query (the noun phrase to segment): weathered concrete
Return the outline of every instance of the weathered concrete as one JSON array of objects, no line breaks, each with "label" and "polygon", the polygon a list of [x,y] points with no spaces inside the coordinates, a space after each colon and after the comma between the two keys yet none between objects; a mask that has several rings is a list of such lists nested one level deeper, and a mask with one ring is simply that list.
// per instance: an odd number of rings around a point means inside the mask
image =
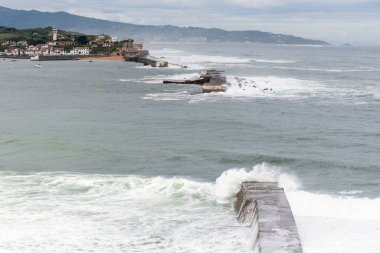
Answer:
[{"label": "weathered concrete", "polygon": [[30,59],[30,56],[24,55],[16,56],[0,55],[0,60],[1,58],[4,59]]},{"label": "weathered concrete", "polygon": [[159,67],[168,67],[168,62],[166,61],[154,59],[143,57],[124,57],[125,61],[127,61],[141,63],[146,66]]},{"label": "weathered concrete", "polygon": [[36,57],[33,57],[29,58],[33,61],[54,61],[71,60],[78,60],[80,56],[78,55],[40,55]]},{"label": "weathered concrete", "polygon": [[277,252],[286,253],[302,253],[302,249],[298,234],[297,228],[295,222],[290,206],[284,192],[283,188],[279,188],[276,183],[268,183],[244,182],[235,202],[235,209],[238,214],[238,222],[250,224],[252,231],[252,248],[253,252],[268,253],[273,253]]},{"label": "weathered concrete", "polygon": [[200,77],[203,78],[209,78],[210,80],[208,84],[206,85],[213,86],[219,86],[224,85],[227,83],[225,73],[224,75],[224,71],[214,70],[203,70],[201,73]]},{"label": "weathered concrete", "polygon": [[172,83],[177,84],[193,84],[202,85],[210,81],[210,79],[208,78],[195,78],[197,79],[193,79],[177,80],[163,80],[163,83],[166,84]]},{"label": "weathered concrete", "polygon": [[202,92],[204,93],[221,92],[225,92],[227,90],[227,86],[223,85],[215,86],[207,85],[203,85],[202,88]]},{"label": "weathered concrete", "polygon": [[227,83],[226,77],[224,73],[224,71],[212,70],[203,70],[201,73],[201,78],[208,78],[209,82],[204,85],[203,84],[202,91],[203,93],[220,92],[225,92],[227,89],[226,83]]}]

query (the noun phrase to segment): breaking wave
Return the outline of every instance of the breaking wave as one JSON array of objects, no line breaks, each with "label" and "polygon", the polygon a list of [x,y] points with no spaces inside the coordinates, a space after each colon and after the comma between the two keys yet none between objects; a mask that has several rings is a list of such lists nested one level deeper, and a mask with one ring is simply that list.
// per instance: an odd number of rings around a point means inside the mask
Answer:
[{"label": "breaking wave", "polygon": [[376,253],[380,245],[377,239],[380,226],[380,199],[358,198],[342,194],[333,195],[313,193],[303,190],[299,179],[279,167],[264,163],[253,166],[252,170],[242,169],[233,169],[223,172],[215,183],[203,182],[177,177],[172,178],[154,177],[52,173],[18,174],[10,172],[0,172],[0,203],[2,207],[0,214],[0,252],[21,252],[32,251],[59,252],[63,247],[68,251],[93,251],[111,252],[120,251],[143,252],[247,252],[250,242],[248,227],[237,224],[231,205],[243,181],[276,182],[284,188],[294,214],[305,253],[321,252],[348,253],[355,252]]},{"label": "breaking wave", "polygon": [[229,86],[225,95],[235,97],[286,97],[288,98],[293,97],[293,98],[314,96],[318,94],[319,92],[328,90],[327,87],[317,82],[292,78],[283,78],[270,76],[264,77],[244,77],[228,76],[228,79],[227,79]]},{"label": "breaking wave", "polygon": [[182,178],[145,177],[47,173],[39,173],[28,175],[19,175],[12,173],[0,173],[0,204],[2,208],[0,215],[0,252],[62,252],[63,247],[67,252],[81,251],[86,252],[230,252],[247,252],[244,237],[247,229],[237,224],[231,208],[216,204],[213,183],[198,182]]},{"label": "breaking wave", "polygon": [[278,167],[270,165],[266,163],[262,163],[254,166],[252,170],[248,171],[244,168],[240,169],[233,169],[223,172],[221,176],[216,180],[216,191],[215,191],[218,203],[224,204],[229,203],[234,199],[236,195],[239,191],[242,183],[247,181],[264,182],[278,182],[279,186],[284,188],[287,191],[295,190],[301,187],[301,184],[298,179],[294,176],[289,174],[281,173],[281,169]]},{"label": "breaking wave", "polygon": [[374,68],[362,67],[364,68],[345,69],[327,68],[322,68],[294,67],[276,66],[272,68],[278,69],[293,70],[308,71],[323,72],[340,73],[359,72],[376,72],[380,71],[380,70]]},{"label": "breaking wave", "polygon": [[152,55],[156,55],[158,57],[163,57],[171,63],[171,68],[179,68],[179,66],[187,66],[188,69],[195,70],[200,70],[209,67],[213,67],[214,65],[229,64],[245,64],[250,62],[251,60],[247,58],[243,58],[232,56],[210,55],[206,55],[192,54],[179,50],[169,49],[167,48],[163,50],[151,50]]},{"label": "breaking wave", "polygon": [[[284,188],[295,218],[300,236],[304,253],[316,253],[320,252],[329,253],[356,253],[354,252],[376,253],[380,247],[380,243],[377,238],[380,230],[380,198],[371,199],[369,198],[359,198],[351,196],[347,196],[347,192],[335,195],[322,194],[314,193],[303,190],[299,179],[295,176],[285,172],[279,167],[263,163],[258,165],[254,166],[252,170],[240,169],[234,169],[224,172],[216,181],[215,194],[219,203],[229,203],[235,199],[236,194],[240,189],[241,183],[246,181],[269,182],[278,182],[279,186]],[[355,194],[360,191],[349,191],[348,194]]]}]

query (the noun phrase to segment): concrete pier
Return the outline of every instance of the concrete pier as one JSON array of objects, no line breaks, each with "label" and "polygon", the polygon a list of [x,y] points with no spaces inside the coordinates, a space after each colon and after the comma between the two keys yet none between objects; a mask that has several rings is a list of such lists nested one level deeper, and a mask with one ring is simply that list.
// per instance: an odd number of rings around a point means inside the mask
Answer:
[{"label": "concrete pier", "polygon": [[250,225],[252,237],[252,251],[256,253],[273,253],[277,252],[286,253],[302,253],[302,249],[295,221],[289,204],[284,192],[283,188],[279,188],[276,183],[244,182],[235,202],[235,209],[238,214],[238,221],[242,223]]},{"label": "concrete pier", "polygon": [[125,61],[135,62],[143,64],[145,66],[149,66],[147,65],[154,67],[168,67],[168,62],[163,60],[150,58],[146,57],[142,57],[138,56],[136,57],[124,57]]},{"label": "concrete pier", "polygon": [[220,92],[224,92],[228,89],[227,88],[226,82],[227,84],[226,77],[224,71],[212,70],[202,70],[199,78],[190,79],[178,80],[163,80],[164,85],[165,84],[169,83],[182,84],[194,84],[202,86],[202,92],[205,93]]},{"label": "concrete pier", "polygon": [[226,77],[224,71],[212,70],[203,70],[201,73],[201,78],[208,78],[209,82],[203,85],[202,90],[203,93],[221,92],[225,92],[227,89],[226,83],[227,83]]}]

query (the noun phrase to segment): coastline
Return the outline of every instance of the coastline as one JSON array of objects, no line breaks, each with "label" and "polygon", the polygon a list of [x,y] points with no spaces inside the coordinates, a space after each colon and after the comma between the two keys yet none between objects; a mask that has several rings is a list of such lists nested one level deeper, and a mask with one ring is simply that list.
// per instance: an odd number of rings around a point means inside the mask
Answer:
[{"label": "coastline", "polygon": [[77,58],[82,61],[84,60],[91,61],[124,61],[123,57],[121,56],[93,56],[91,57]]}]

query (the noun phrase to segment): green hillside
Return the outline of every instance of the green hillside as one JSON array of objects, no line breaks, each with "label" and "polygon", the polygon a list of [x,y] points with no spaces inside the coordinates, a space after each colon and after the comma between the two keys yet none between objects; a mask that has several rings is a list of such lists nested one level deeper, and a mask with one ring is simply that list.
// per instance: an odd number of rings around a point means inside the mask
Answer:
[{"label": "green hillside", "polygon": [[278,34],[253,30],[243,31],[228,31],[220,29],[209,29],[197,27],[158,26],[150,25],[139,25],[127,23],[123,23],[84,17],[63,12],[49,12],[14,10],[0,6],[0,25],[5,26],[10,26],[22,29],[34,27],[38,27],[53,26],[64,30],[77,31],[89,34],[110,34],[121,39],[133,38],[139,41],[197,41],[220,42],[248,42],[278,44],[326,45],[329,43],[319,40],[307,39],[290,35]]},{"label": "green hillside", "polygon": [[[52,27],[39,28],[29,29],[19,29],[0,26],[0,44],[6,41],[12,41],[16,42],[21,41],[27,41],[30,45],[42,44],[46,43],[52,39]],[[82,34],[72,32],[68,32],[59,30],[59,39],[66,40],[73,37],[77,37]]]}]

